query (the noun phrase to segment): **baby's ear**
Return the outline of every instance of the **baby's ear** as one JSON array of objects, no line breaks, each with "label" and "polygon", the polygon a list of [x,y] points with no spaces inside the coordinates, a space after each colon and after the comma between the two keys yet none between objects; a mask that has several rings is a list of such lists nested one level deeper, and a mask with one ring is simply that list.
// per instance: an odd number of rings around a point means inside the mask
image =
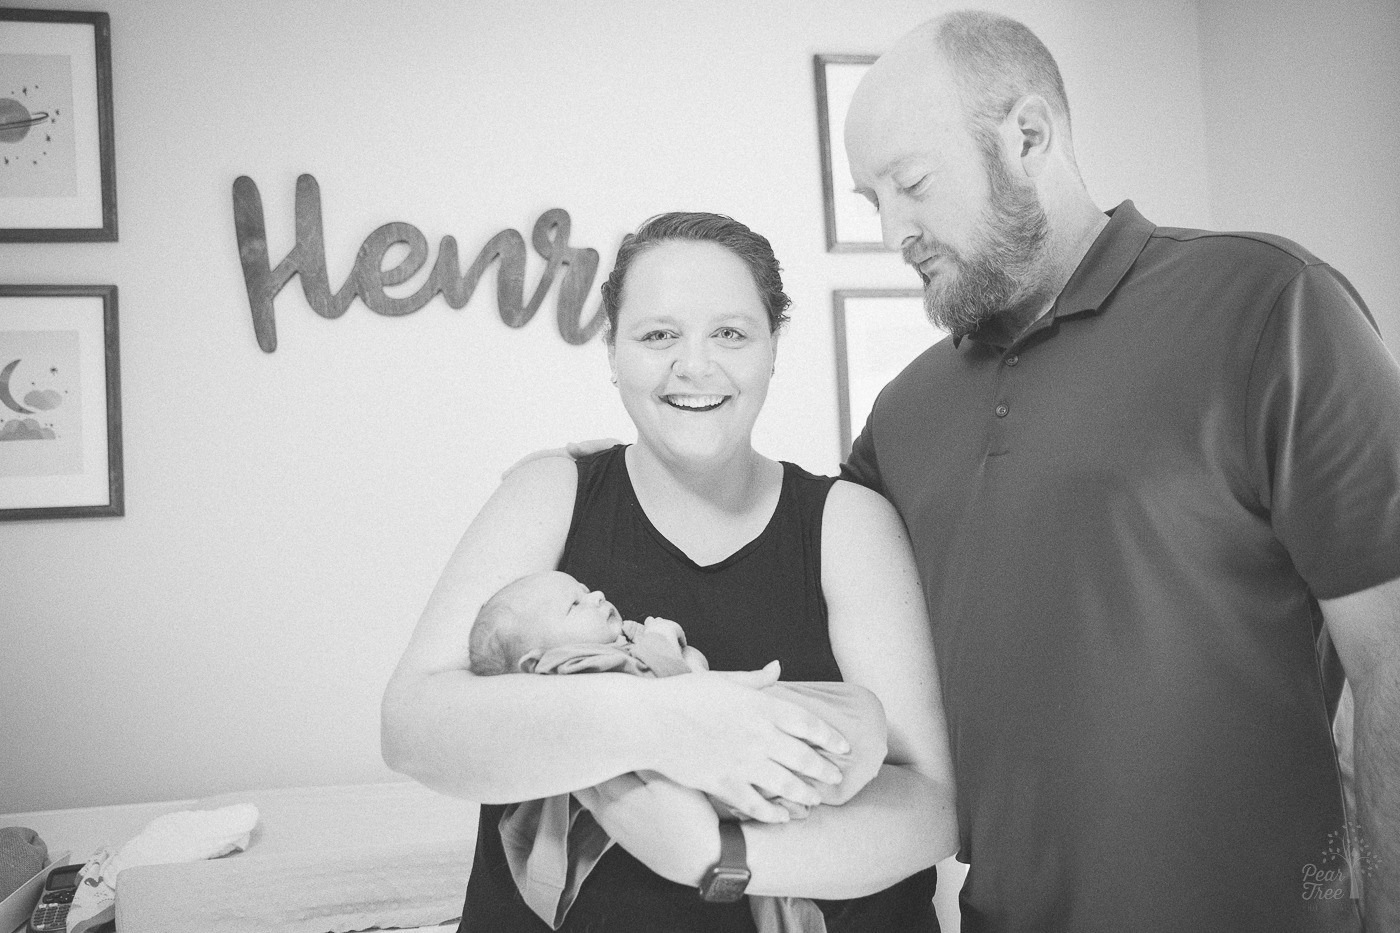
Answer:
[{"label": "baby's ear", "polygon": [[534,649],[521,657],[517,664],[518,670],[523,673],[534,673],[543,654],[543,649]]}]

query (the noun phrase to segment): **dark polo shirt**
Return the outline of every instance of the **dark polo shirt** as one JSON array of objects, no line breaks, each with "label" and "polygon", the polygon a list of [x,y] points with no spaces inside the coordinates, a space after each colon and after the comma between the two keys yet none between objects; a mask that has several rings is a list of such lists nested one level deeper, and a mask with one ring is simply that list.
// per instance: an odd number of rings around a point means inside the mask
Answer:
[{"label": "dark polo shirt", "polygon": [[1400,370],[1346,279],[1296,245],[1276,237],[1155,227],[1126,202],[1118,207],[1049,314],[1018,339],[990,332],[932,346],[884,389],[843,473],[892,499],[911,534],[935,635],[958,784],[961,853],[972,866],[962,895],[965,932],[1350,931],[1360,927],[1336,844],[1345,821],[1318,652],[1319,599],[1346,595],[1400,576]]}]

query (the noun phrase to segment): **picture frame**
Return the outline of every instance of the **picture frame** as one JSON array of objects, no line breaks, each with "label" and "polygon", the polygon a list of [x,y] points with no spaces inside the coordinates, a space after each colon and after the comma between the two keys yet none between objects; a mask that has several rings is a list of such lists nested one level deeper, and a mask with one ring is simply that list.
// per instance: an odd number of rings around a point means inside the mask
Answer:
[{"label": "picture frame", "polygon": [[120,382],[116,285],[0,285],[0,434],[0,521],[70,518],[124,515]]},{"label": "picture frame", "polygon": [[827,252],[890,252],[884,243],[878,212],[868,200],[851,189],[849,164],[844,145],[844,119],[856,87],[866,71],[878,56],[859,54],[816,54],[814,65],[822,188]]},{"label": "picture frame", "polygon": [[902,288],[837,289],[833,294],[833,314],[839,423],[840,456],[844,458],[849,452],[854,439],[868,418],[879,392],[922,352],[950,334],[929,321],[925,312],[922,290]]},{"label": "picture frame", "polygon": [[0,8],[0,242],[49,242],[114,241],[118,240],[113,123],[110,17],[104,12]]}]

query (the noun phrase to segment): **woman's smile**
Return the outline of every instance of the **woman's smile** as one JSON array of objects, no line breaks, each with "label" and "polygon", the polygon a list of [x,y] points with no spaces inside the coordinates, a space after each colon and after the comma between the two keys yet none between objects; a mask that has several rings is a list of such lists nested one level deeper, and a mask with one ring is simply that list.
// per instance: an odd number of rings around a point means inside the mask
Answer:
[{"label": "woman's smile", "polygon": [[662,396],[662,400],[672,407],[689,412],[707,412],[715,410],[725,403],[731,397],[726,395],[667,394]]}]

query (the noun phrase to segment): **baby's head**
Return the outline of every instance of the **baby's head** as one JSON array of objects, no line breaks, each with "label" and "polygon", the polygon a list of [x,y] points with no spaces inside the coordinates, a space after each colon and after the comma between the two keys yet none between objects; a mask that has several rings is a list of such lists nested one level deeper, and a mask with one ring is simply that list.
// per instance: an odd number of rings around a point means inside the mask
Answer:
[{"label": "baby's head", "polygon": [[597,591],[590,591],[570,575],[559,571],[546,571],[525,576],[503,587],[483,605],[474,623],[469,642],[469,669],[480,676],[519,672],[531,673],[541,654],[551,649],[568,644],[607,644],[617,640],[622,631],[622,620],[617,610]]}]

